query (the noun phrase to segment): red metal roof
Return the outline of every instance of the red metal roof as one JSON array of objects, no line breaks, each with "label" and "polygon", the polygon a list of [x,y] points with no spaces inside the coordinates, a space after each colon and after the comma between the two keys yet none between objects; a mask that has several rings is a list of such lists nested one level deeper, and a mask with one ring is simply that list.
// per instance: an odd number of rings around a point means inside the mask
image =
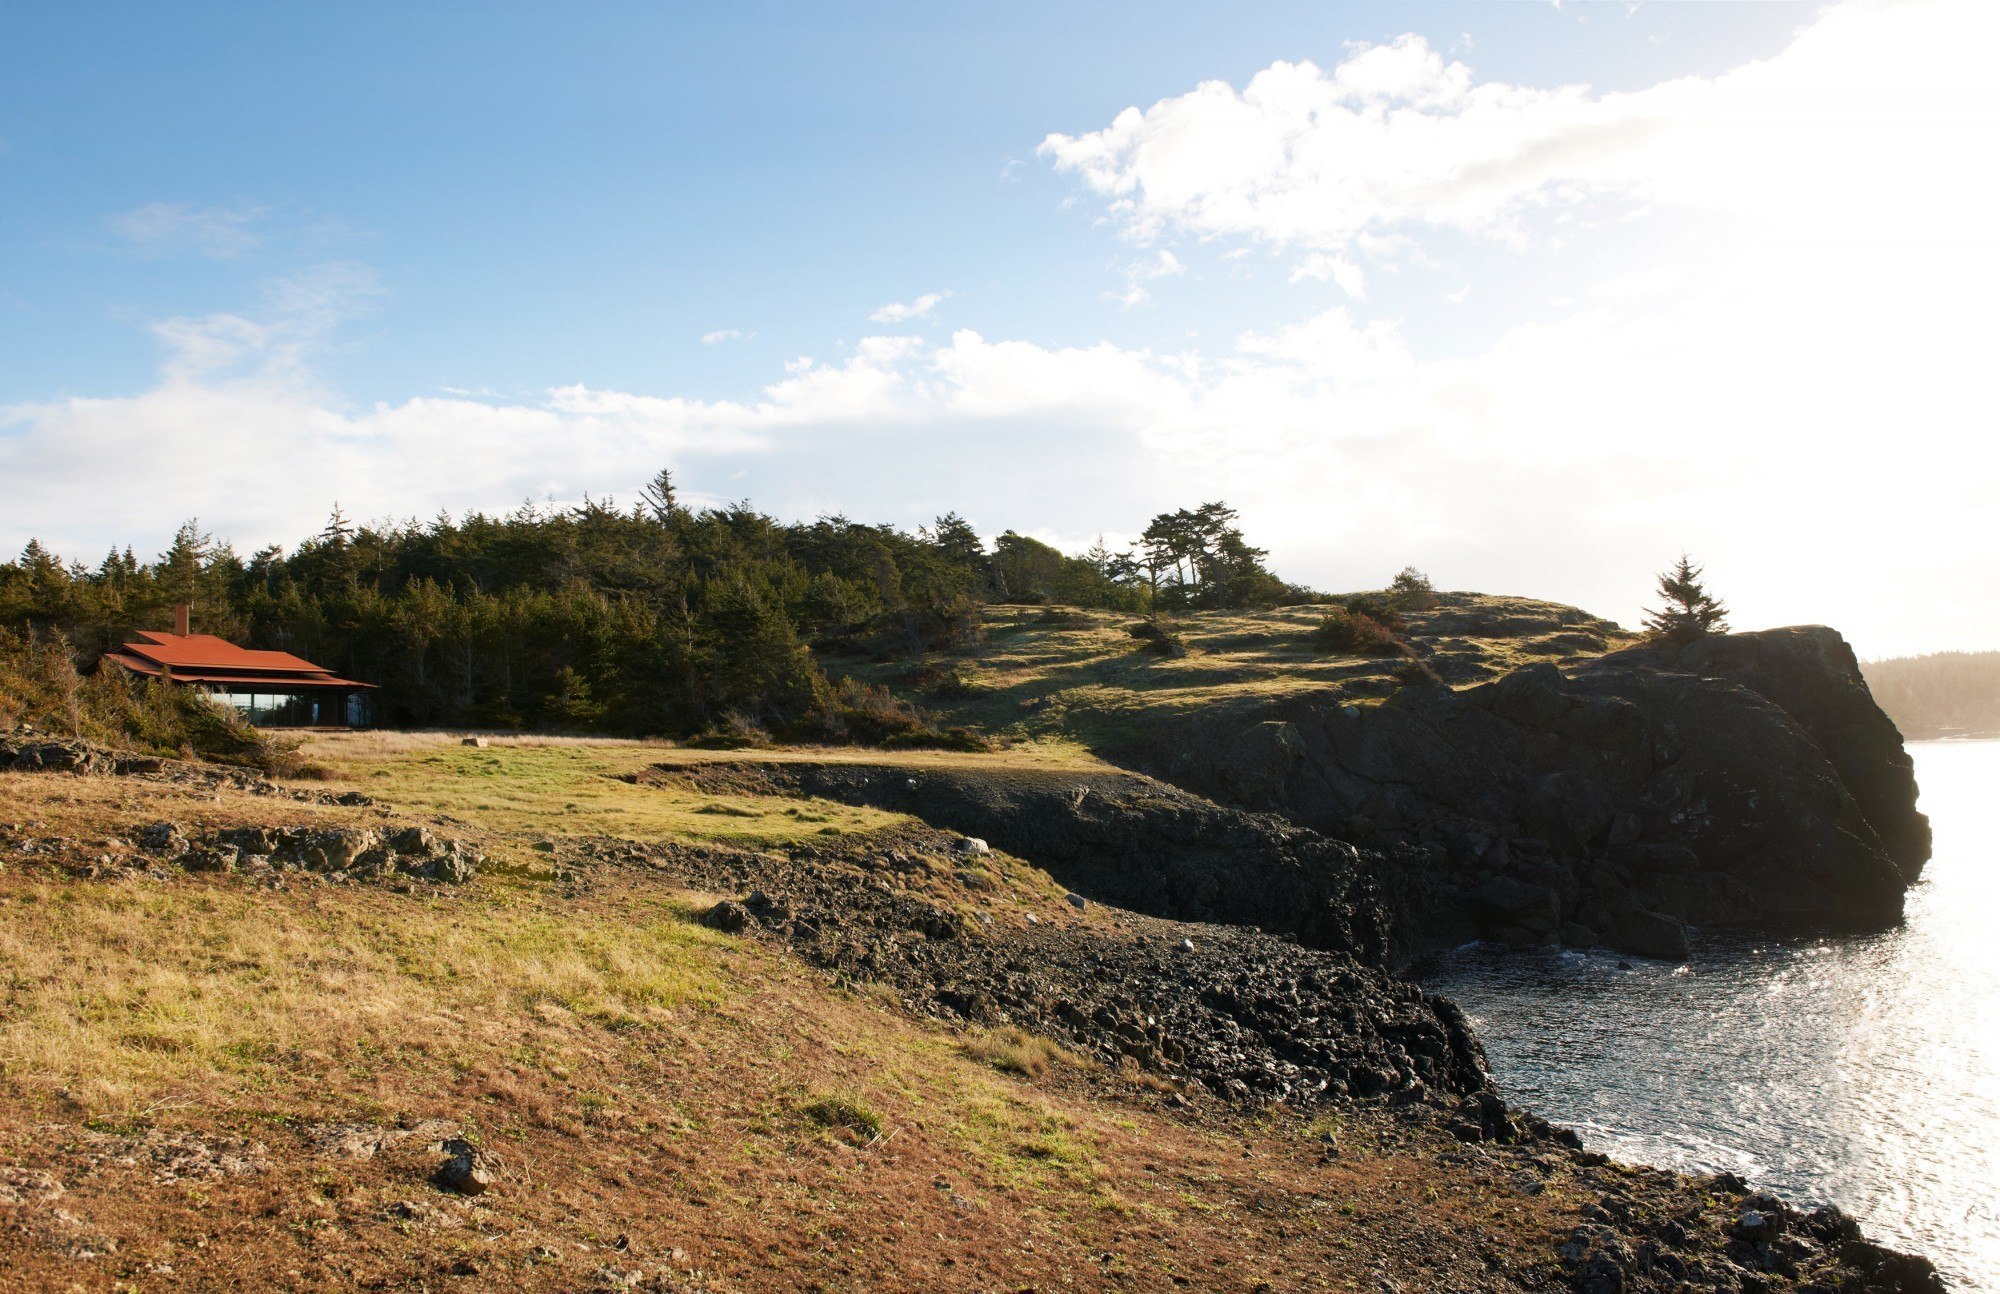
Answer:
[{"label": "red metal roof", "polygon": [[323,668],[285,652],[246,649],[212,635],[179,635],[143,630],[138,636],[146,641],[128,643],[107,654],[106,659],[143,676],[156,677],[169,668],[176,681],[281,687],[333,687],[366,688],[374,685],[338,678]]}]

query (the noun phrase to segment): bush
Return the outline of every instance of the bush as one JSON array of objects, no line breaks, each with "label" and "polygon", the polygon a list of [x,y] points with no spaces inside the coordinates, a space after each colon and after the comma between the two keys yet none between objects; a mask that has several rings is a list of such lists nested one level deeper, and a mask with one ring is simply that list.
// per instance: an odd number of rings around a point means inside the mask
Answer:
[{"label": "bush", "polygon": [[1342,604],[1349,612],[1366,617],[1395,633],[1401,634],[1407,625],[1400,611],[1382,595],[1371,593],[1351,595]]},{"label": "bush", "polygon": [[770,746],[772,742],[769,732],[753,719],[739,711],[732,710],[725,713],[706,730],[687,742],[690,747],[705,749],[760,749]]},{"label": "bush", "polygon": [[21,635],[0,631],[0,726],[27,725],[42,733],[112,748],[199,759],[253,768],[274,776],[312,776],[313,770],[298,753],[298,742],[265,734],[250,726],[233,707],[219,704],[199,689],[136,678],[114,667],[86,675],[78,671],[70,643],[61,636]]},{"label": "bush", "polygon": [[959,665],[942,668],[931,665],[921,665],[900,676],[900,681],[941,699],[956,700],[970,699],[985,694],[989,689]]},{"label": "bush", "polygon": [[1407,566],[1393,578],[1388,592],[1391,602],[1401,610],[1422,611],[1434,609],[1439,605],[1440,599],[1428,576],[1413,566]]},{"label": "bush", "polygon": [[992,742],[961,726],[940,730],[930,716],[914,704],[895,697],[886,687],[861,683],[851,678],[843,678],[832,689],[816,714],[814,735],[824,740],[894,749],[929,748],[975,751],[991,750]]},{"label": "bush", "polygon": [[872,1140],[882,1135],[882,1122],[879,1116],[863,1103],[854,1098],[842,1095],[825,1095],[812,1099],[800,1108],[799,1114],[808,1125],[822,1128],[845,1130],[865,1140]]},{"label": "bush", "polygon": [[1337,606],[1328,610],[1312,635],[1313,644],[1322,651],[1365,656],[1406,656],[1410,650],[1391,630],[1371,617]]},{"label": "bush", "polygon": [[1127,626],[1126,631],[1131,637],[1140,640],[1140,650],[1171,658],[1184,657],[1188,652],[1177,626],[1158,616]]}]

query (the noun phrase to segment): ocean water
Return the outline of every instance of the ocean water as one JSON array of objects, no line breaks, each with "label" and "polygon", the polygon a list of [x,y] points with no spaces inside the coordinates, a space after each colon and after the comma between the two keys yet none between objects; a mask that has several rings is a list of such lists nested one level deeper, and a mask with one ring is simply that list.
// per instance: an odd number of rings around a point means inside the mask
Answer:
[{"label": "ocean water", "polygon": [[1624,1159],[1692,1171],[1729,1170],[1802,1203],[1832,1202],[1862,1220],[1874,1238],[1931,1256],[1954,1288],[2000,1293],[2000,741],[1912,743],[1923,808],[1933,818],[1936,854],[1909,899],[1905,926],[1883,935],[1778,942],[1696,937],[1691,961],[1678,967],[1598,953],[1512,952],[1478,944],[1454,951],[1421,968],[1425,987],[1456,1000],[1473,1020],[1497,1081],[1509,1098],[1581,1133],[1588,1145]]}]

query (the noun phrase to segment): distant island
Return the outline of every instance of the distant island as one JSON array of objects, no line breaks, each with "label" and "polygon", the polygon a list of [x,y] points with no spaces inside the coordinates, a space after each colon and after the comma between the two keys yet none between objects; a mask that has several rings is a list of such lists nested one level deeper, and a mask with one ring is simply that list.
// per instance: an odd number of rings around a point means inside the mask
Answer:
[{"label": "distant island", "polygon": [[1878,704],[1892,718],[1907,739],[2000,736],[2000,651],[1946,652],[1865,662],[1862,671]]}]

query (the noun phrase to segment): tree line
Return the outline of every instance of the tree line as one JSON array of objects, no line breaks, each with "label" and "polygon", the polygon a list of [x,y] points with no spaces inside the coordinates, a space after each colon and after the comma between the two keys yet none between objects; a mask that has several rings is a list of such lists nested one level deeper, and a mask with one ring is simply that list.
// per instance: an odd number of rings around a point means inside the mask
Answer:
[{"label": "tree line", "polygon": [[1948,652],[1864,662],[1861,668],[1875,699],[1907,738],[2000,735],[2000,651]]},{"label": "tree line", "polygon": [[244,557],[190,520],[151,562],[114,548],[95,568],[63,560],[36,541],[0,570],[0,630],[19,642],[59,637],[83,666],[140,628],[165,628],[176,604],[190,605],[196,630],[257,647],[290,651],[346,676],[379,684],[384,719],[394,723],[504,727],[537,726],[683,736],[735,726],[791,737],[870,740],[922,725],[885,695],[829,680],[814,653],[902,654],[973,646],[982,634],[982,607],[995,602],[1051,602],[1134,611],[1265,606],[1312,596],[1272,575],[1224,503],[1159,515],[1131,551],[1112,552],[1101,542],[1076,557],[1010,529],[988,543],[956,513],[912,532],[833,516],[786,524],[743,504],[696,510],[680,503],[670,471],[658,473],[630,507],[598,500],[384,525],[356,525],[336,510],[322,530],[288,549],[275,545]]}]

